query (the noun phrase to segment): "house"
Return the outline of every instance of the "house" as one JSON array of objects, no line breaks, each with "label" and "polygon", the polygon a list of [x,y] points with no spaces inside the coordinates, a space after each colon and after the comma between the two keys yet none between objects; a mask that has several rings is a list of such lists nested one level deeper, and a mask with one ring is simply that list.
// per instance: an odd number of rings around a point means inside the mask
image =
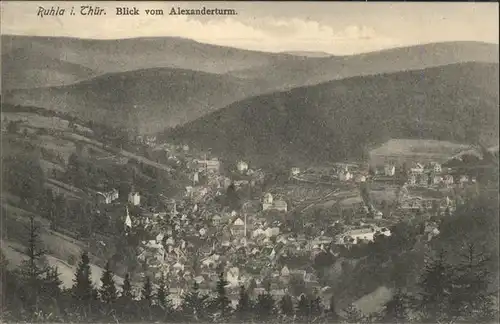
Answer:
[{"label": "house", "polygon": [[231,286],[238,286],[239,284],[239,279],[240,275],[239,268],[237,267],[231,267],[227,272],[226,279]]},{"label": "house", "polygon": [[343,244],[357,244],[363,242],[373,242],[376,234],[381,235],[390,236],[391,234],[390,230],[386,228],[379,228],[375,226],[370,227],[351,230],[347,232],[340,236],[338,243]]},{"label": "house", "polygon": [[221,216],[217,215],[214,215],[212,218],[212,224],[215,226],[219,226],[221,224],[221,220],[222,220]]},{"label": "house", "polygon": [[137,192],[130,192],[128,196],[128,202],[133,205],[135,206],[139,206],[141,198],[139,193]]},{"label": "house", "polygon": [[278,236],[280,231],[279,232],[279,227],[276,227],[272,228],[268,228],[264,231],[264,235],[267,237],[274,237]]},{"label": "house", "polygon": [[348,181],[352,179],[353,177],[352,173],[349,172],[346,167],[346,169],[341,171],[338,173],[338,177],[340,181]]},{"label": "house", "polygon": [[145,144],[151,147],[155,146],[156,144],[157,139],[156,136],[151,135],[147,135],[145,140]]},{"label": "house", "polygon": [[300,169],[298,167],[295,167],[291,168],[291,174],[292,176],[296,176],[300,174]]},{"label": "house", "polygon": [[453,176],[448,174],[449,175],[444,175],[443,178],[443,183],[447,185],[447,186],[455,184],[454,183],[454,178]]},{"label": "house", "polygon": [[237,218],[233,223],[231,229],[231,234],[235,236],[243,236],[245,233],[245,224],[243,220],[240,219],[242,218]]},{"label": "house", "polygon": [[360,174],[355,177],[355,182],[361,183],[362,182],[366,182],[366,176],[362,174]]},{"label": "house", "polygon": [[243,173],[247,171],[248,169],[248,165],[247,163],[243,161],[239,161],[237,164],[237,170],[241,173]]},{"label": "house", "polygon": [[429,170],[436,173],[441,173],[442,171],[442,167],[440,163],[434,162],[430,162],[428,166]]},{"label": "house", "polygon": [[273,205],[273,209],[276,210],[280,211],[287,212],[287,203],[283,200],[276,200]]},{"label": "house", "polygon": [[392,164],[388,164],[384,166],[384,175],[387,176],[391,176],[391,177],[395,175],[395,166]]},{"label": "house", "polygon": [[217,172],[219,171],[220,167],[220,163],[218,159],[214,158],[209,160],[208,159],[204,160],[195,160],[196,166],[198,170],[198,171]]},{"label": "house", "polygon": [[195,185],[199,183],[199,172],[194,172],[193,177],[193,184]]},{"label": "house", "polygon": [[272,208],[273,204],[273,197],[271,193],[266,193],[264,196],[262,204],[262,210],[264,211]]},{"label": "house", "polygon": [[410,174],[408,180],[408,184],[412,185],[416,185],[417,183],[417,176],[414,174]]},{"label": "house", "polygon": [[281,270],[280,274],[281,274],[282,277],[287,278],[290,276],[290,272],[287,266],[284,266]]},{"label": "house", "polygon": [[97,192],[97,198],[99,203],[108,204],[112,203],[115,200],[119,198],[119,193],[117,189],[113,189],[107,192]]},{"label": "house", "polygon": [[413,174],[422,174],[424,171],[424,167],[423,165],[419,163],[415,163],[410,169],[410,172]]}]

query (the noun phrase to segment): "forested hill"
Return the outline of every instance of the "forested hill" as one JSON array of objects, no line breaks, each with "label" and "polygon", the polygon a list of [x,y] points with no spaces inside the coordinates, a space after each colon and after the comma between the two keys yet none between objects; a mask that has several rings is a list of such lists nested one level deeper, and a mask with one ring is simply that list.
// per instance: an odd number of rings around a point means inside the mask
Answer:
[{"label": "forested hill", "polygon": [[327,161],[362,156],[368,147],[392,138],[433,139],[472,143],[480,140],[485,143],[498,142],[498,75],[499,71],[498,64],[474,63],[464,63],[422,70],[353,78],[329,82],[314,86],[304,87],[243,100],[209,115],[165,133],[166,138],[219,152],[225,156],[233,155],[255,162],[283,161]]}]

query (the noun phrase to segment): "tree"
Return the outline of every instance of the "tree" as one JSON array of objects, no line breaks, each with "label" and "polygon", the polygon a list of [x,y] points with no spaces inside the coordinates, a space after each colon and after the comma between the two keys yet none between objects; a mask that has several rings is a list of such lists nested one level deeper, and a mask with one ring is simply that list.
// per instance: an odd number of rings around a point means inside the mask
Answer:
[{"label": "tree", "polygon": [[207,306],[207,302],[208,296],[199,293],[199,285],[195,282],[192,289],[189,293],[184,296],[182,303],[182,309],[184,313],[190,320],[194,319],[195,320],[203,320],[206,316],[205,311]]},{"label": "tree", "polygon": [[310,315],[314,318],[322,315],[323,310],[320,296],[316,296],[316,297],[311,299],[310,302],[310,308],[309,306],[310,311]]},{"label": "tree", "polygon": [[453,286],[452,277],[453,279],[453,269],[447,264],[443,253],[440,252],[437,258],[431,260],[426,264],[423,277],[419,285],[421,289],[420,296],[421,294],[420,308],[426,321],[445,321],[450,319],[450,299],[452,294]]},{"label": "tree", "polygon": [[122,287],[122,292],[121,296],[130,299],[131,301],[134,297],[132,292],[132,288],[130,280],[130,275],[128,272],[125,276],[124,281]]},{"label": "tree", "polygon": [[236,310],[236,315],[238,319],[243,321],[248,320],[251,314],[252,310],[252,302],[249,296],[248,292],[243,285],[240,288],[238,304]]},{"label": "tree", "polygon": [[145,279],[141,292],[141,296],[142,300],[147,302],[150,306],[152,301],[153,295],[153,289],[150,277],[146,275]]},{"label": "tree", "polygon": [[468,243],[466,247],[466,252],[462,255],[462,259],[459,264],[455,267],[455,276],[453,279],[454,290],[451,299],[451,307],[454,317],[463,320],[478,322],[493,321],[495,316],[492,298],[495,293],[488,290],[491,283],[491,274],[486,264],[491,260],[482,253],[478,252],[475,243]]},{"label": "tree", "polygon": [[93,285],[91,279],[91,274],[90,261],[87,252],[83,252],[81,256],[81,261],[80,261],[76,270],[73,287],[72,288],[73,297],[79,301],[84,302],[89,302],[92,300],[93,292]]},{"label": "tree", "polygon": [[385,304],[383,308],[380,320],[383,322],[392,323],[407,323],[409,319],[408,312],[410,305],[408,296],[399,289],[398,289],[390,300]]},{"label": "tree", "polygon": [[[44,288],[50,283],[56,286],[58,277],[54,278],[54,270],[48,267],[45,262],[44,258],[46,251],[43,249],[39,248],[39,228],[35,223],[33,215],[30,219],[30,223],[28,229],[29,233],[28,242],[28,246],[26,250],[27,260],[23,260],[19,270],[20,278],[25,288],[25,301],[27,306],[30,307],[38,308],[41,296],[44,292]],[[49,282],[48,279],[54,279]]]},{"label": "tree", "polygon": [[301,294],[299,298],[298,305],[297,303],[296,313],[300,318],[305,319],[309,318],[309,317],[311,313],[310,305],[310,301],[309,300],[305,294]]},{"label": "tree", "polygon": [[217,295],[214,301],[214,306],[216,310],[220,313],[221,319],[227,319],[230,314],[231,310],[230,305],[231,302],[227,296],[225,288],[228,283],[227,280],[225,280],[223,272],[220,272],[219,277],[217,284],[216,291]]},{"label": "tree", "polygon": [[334,322],[338,321],[339,317],[338,313],[337,313],[335,300],[334,296],[331,296],[329,304],[328,314],[328,318],[332,321]]},{"label": "tree", "polygon": [[293,303],[292,298],[287,292],[282,298],[279,303],[279,307],[282,315],[283,315],[287,317],[293,317],[294,313],[294,307]]},{"label": "tree", "polygon": [[258,296],[257,301],[255,308],[255,312],[257,317],[259,321],[265,321],[269,319],[273,314],[274,308],[274,301],[271,295],[267,290],[265,293],[262,293]]},{"label": "tree", "polygon": [[113,302],[116,301],[117,297],[117,291],[115,283],[113,276],[113,274],[110,268],[109,261],[106,264],[105,270],[102,275],[101,279],[102,285],[99,291],[101,298],[102,301],[108,304]]},{"label": "tree", "polygon": [[229,206],[231,210],[239,210],[241,206],[241,202],[240,197],[239,197],[234,184],[232,182],[228,187],[226,191],[226,206]]},{"label": "tree", "polygon": [[366,318],[364,316],[358,308],[352,304],[351,304],[344,310],[345,316],[345,321],[348,323],[355,323],[357,324],[361,322]]}]

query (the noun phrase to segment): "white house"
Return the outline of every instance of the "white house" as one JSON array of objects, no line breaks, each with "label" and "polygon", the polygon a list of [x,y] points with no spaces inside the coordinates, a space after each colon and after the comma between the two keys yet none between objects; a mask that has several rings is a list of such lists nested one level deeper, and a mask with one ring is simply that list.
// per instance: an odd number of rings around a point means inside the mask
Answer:
[{"label": "white house", "polygon": [[298,167],[295,167],[291,168],[291,175],[294,176],[299,175],[300,173],[300,169]]},{"label": "white house", "polygon": [[343,244],[357,244],[363,242],[373,242],[376,234],[382,234],[380,235],[390,236],[391,234],[390,230],[386,228],[380,228],[373,226],[374,227],[351,230],[343,234],[339,239],[338,243]]},{"label": "white house", "polygon": [[344,171],[340,171],[338,175],[340,181],[348,181],[352,179],[353,177],[352,173],[351,173],[347,170],[342,170]]},{"label": "white house", "polygon": [[434,162],[430,162],[429,165],[430,170],[437,173],[441,173],[442,171],[442,167],[440,163]]},{"label": "white house", "polygon": [[395,174],[395,166],[391,164],[388,164],[384,166],[384,172],[385,176],[394,176]]},{"label": "white house", "polygon": [[239,161],[237,164],[237,170],[242,173],[247,171],[248,169],[248,165],[247,163],[243,161]]},{"label": "white house", "polygon": [[239,286],[239,276],[240,278],[239,268],[235,267],[233,267],[229,269],[227,273],[226,279],[231,286],[235,287]]},{"label": "white house", "polygon": [[264,196],[262,206],[262,208],[264,211],[272,208],[273,204],[273,197],[271,193],[266,193]]},{"label": "white house", "polygon": [[273,203],[273,207],[271,207],[275,210],[286,212],[287,212],[287,203],[283,200],[277,200]]},{"label": "white house", "polygon": [[237,218],[233,223],[231,229],[231,233],[236,236],[236,235],[239,236],[244,235],[245,225],[244,221],[239,218]]},{"label": "white house", "polygon": [[139,206],[141,198],[139,193],[137,192],[130,192],[128,196],[128,202],[135,206]]},{"label": "white house", "polygon": [[97,192],[97,196],[99,201],[102,203],[109,204],[113,202],[115,200],[119,198],[119,193],[117,189],[113,189],[107,192]]},{"label": "white house", "polygon": [[411,173],[414,174],[422,174],[424,171],[424,167],[423,165],[419,163],[415,163],[415,165],[411,168],[410,169]]}]

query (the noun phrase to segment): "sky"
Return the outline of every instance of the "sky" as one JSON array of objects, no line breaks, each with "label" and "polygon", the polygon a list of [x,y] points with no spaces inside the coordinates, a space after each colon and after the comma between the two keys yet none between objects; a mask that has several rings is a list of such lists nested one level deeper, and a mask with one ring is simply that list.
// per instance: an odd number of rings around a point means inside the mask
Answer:
[{"label": "sky", "polygon": [[[109,39],[141,37],[175,36],[193,39],[200,42],[270,52],[293,51],[304,51],[325,52],[337,55],[346,55],[417,44],[448,41],[479,41],[499,44],[499,24],[498,3],[440,3],[334,2],[207,2],[203,3],[158,1],[96,2],[3,1],[0,5],[2,34],[45,36],[64,36],[86,38]],[[235,9],[238,14],[233,16],[174,16],[168,14],[173,7],[218,9]],[[78,13],[80,5],[90,5],[106,9],[106,16],[70,16],[69,11],[73,6]],[[38,6],[48,9],[52,6],[66,9],[66,15],[37,17]],[[142,13],[138,16],[116,16],[116,7],[137,7]],[[155,17],[144,15],[144,9],[164,9],[164,15]]]}]

